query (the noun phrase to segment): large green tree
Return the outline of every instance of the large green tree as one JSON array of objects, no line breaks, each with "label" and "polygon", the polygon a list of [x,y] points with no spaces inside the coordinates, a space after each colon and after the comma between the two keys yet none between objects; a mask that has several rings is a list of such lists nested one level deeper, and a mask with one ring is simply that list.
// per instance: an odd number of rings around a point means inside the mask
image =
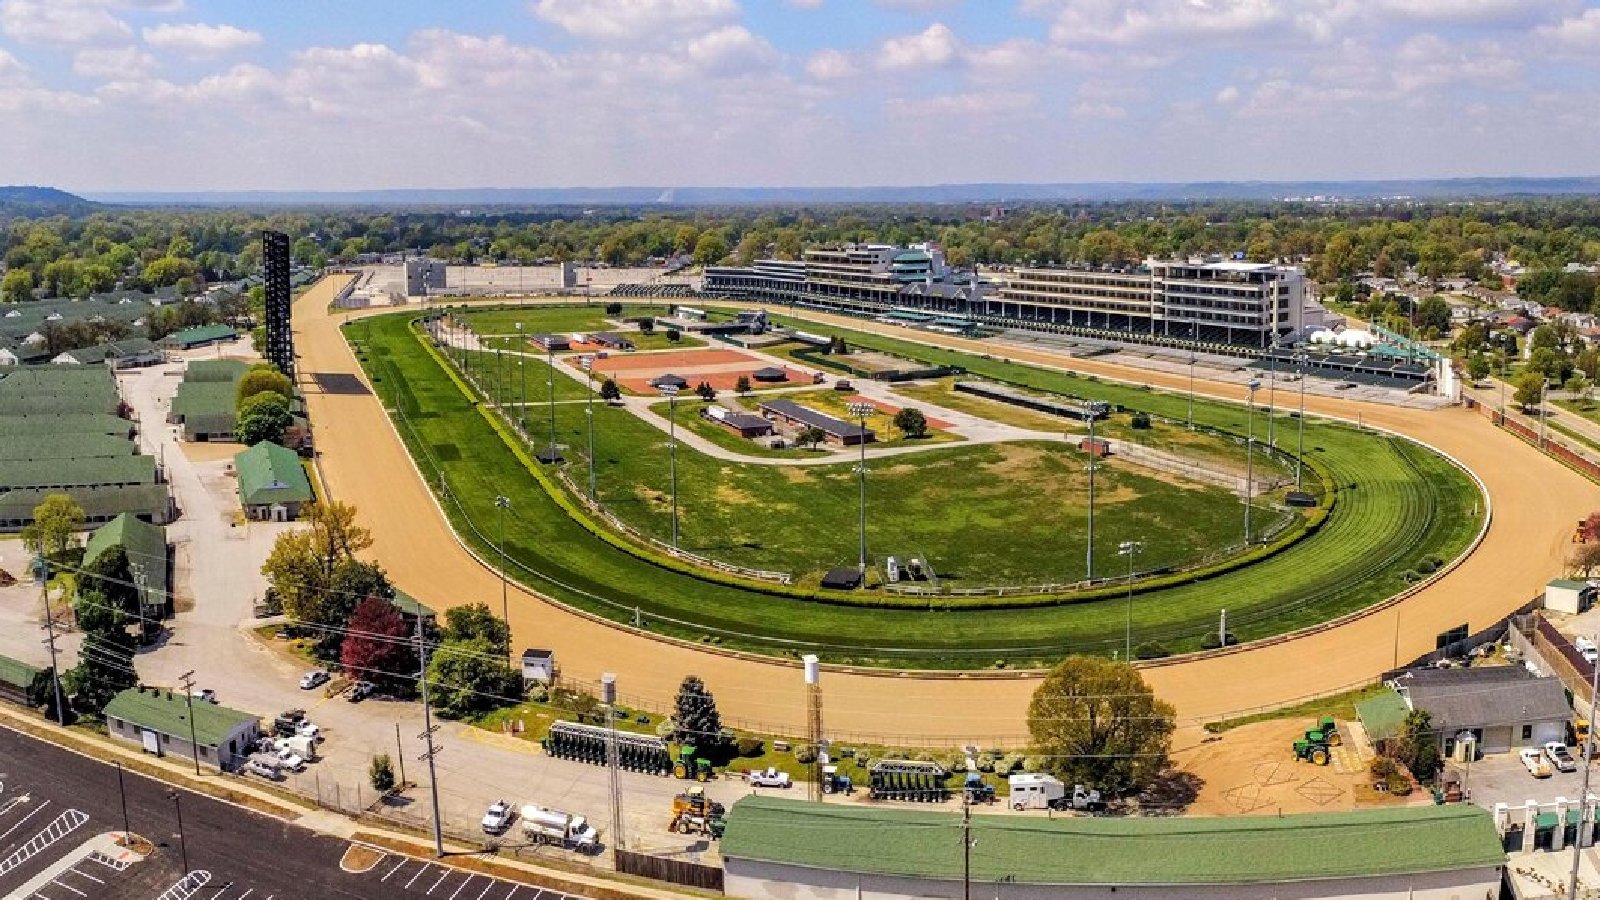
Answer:
[{"label": "large green tree", "polygon": [[673,720],[673,739],[679,743],[694,744],[702,750],[715,750],[723,744],[722,723],[714,698],[700,677],[690,675],[683,680],[676,698]]},{"label": "large green tree", "polygon": [[25,548],[32,554],[53,561],[59,561],[67,550],[77,545],[79,531],[85,526],[85,511],[69,494],[49,494],[33,510],[33,522],[23,529],[22,537]]},{"label": "large green tree", "polygon": [[288,378],[271,365],[265,364],[253,367],[243,375],[238,384],[236,395],[236,404],[241,410],[246,401],[262,393],[269,392],[279,395],[286,401],[292,400],[293,396],[292,384]]},{"label": "large green tree", "polygon": [[[311,527],[282,533],[261,570],[290,620],[332,628],[343,628],[359,600],[371,595],[393,596],[380,568],[356,559],[356,555],[373,544],[369,531],[355,523],[355,508],[347,504],[336,502],[311,504],[302,511],[302,518]],[[338,648],[337,632],[327,632],[333,635],[331,647]]]},{"label": "large green tree", "polygon": [[240,443],[251,445],[264,441],[282,443],[284,432],[294,423],[287,399],[271,391],[252,395],[241,403],[236,422],[235,435]]},{"label": "large green tree", "polygon": [[457,718],[517,701],[521,693],[520,674],[511,669],[499,648],[481,637],[465,640],[445,640],[433,651],[427,670],[431,705],[444,716]]},{"label": "large green tree", "polygon": [[86,591],[80,594],[75,604],[76,623],[85,636],[80,648],[78,665],[64,673],[64,685],[78,711],[91,715],[99,716],[105,705],[120,692],[140,683],[135,668],[136,640],[130,632],[130,617],[98,591]]},{"label": "large green tree", "polygon": [[1127,663],[1094,657],[1069,657],[1053,668],[1036,690],[1029,706],[1028,723],[1034,753],[1043,760],[1045,769],[1069,784],[1080,783],[1111,794],[1130,793],[1148,784],[1164,769],[1175,723],[1174,707],[1156,698],[1137,670]]}]

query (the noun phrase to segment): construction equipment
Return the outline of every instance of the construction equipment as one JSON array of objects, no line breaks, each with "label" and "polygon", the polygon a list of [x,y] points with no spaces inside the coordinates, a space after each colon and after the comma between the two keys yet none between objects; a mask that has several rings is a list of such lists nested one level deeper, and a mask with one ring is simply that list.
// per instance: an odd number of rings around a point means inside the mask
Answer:
[{"label": "construction equipment", "polygon": [[684,780],[695,780],[703,783],[709,781],[713,774],[711,761],[700,755],[697,746],[686,744],[680,746],[677,760],[672,769],[674,776]]},{"label": "construction equipment", "polygon": [[685,834],[701,834],[720,839],[724,828],[726,810],[723,805],[706,797],[703,788],[695,787],[673,797],[672,817],[669,823],[669,831]]},{"label": "construction equipment", "polygon": [[936,763],[910,760],[880,760],[872,765],[870,772],[870,797],[875,800],[888,800],[910,802],[943,802],[948,798],[949,792],[944,783],[949,773]]},{"label": "construction equipment", "polygon": [[[607,749],[612,733],[609,728],[562,720],[552,724],[549,734],[540,744],[551,757],[578,761],[596,765],[606,765],[608,760]],[[619,731],[615,733],[619,767],[625,770],[651,774],[667,775],[673,769],[671,753],[665,740],[659,737]]]},{"label": "construction equipment", "polygon": [[838,766],[830,764],[822,767],[822,780],[821,785],[823,794],[848,794],[853,793],[853,783],[851,777],[838,773]]},{"label": "construction equipment", "polygon": [[966,774],[963,790],[966,801],[971,804],[991,804],[997,801],[995,786],[984,782],[981,773],[969,770]]}]

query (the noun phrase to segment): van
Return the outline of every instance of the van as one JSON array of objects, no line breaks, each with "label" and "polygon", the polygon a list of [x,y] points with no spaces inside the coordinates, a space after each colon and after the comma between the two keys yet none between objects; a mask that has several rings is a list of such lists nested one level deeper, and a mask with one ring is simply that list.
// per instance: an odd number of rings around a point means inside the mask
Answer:
[{"label": "van", "polygon": [[281,761],[277,757],[267,754],[255,754],[246,760],[241,767],[241,773],[251,774],[274,781],[279,780],[283,777]]}]

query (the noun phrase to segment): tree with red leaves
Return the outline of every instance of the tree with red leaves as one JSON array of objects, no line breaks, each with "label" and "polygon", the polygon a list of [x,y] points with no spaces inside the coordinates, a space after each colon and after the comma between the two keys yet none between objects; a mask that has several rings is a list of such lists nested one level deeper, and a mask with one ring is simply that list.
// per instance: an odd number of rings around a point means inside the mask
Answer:
[{"label": "tree with red leaves", "polygon": [[341,663],[351,679],[371,681],[381,689],[404,695],[411,694],[417,666],[416,651],[410,641],[411,631],[397,608],[386,598],[369,596],[357,606],[348,624],[348,631],[341,645]]}]

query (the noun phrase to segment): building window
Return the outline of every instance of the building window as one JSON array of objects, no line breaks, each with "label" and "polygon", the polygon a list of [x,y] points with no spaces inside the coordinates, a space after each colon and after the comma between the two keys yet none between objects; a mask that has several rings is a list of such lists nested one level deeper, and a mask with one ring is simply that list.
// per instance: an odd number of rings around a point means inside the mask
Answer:
[{"label": "building window", "polygon": [[1527,740],[1531,740],[1533,736],[1533,726],[1530,724],[1524,724],[1521,729],[1521,739],[1525,741]]}]

